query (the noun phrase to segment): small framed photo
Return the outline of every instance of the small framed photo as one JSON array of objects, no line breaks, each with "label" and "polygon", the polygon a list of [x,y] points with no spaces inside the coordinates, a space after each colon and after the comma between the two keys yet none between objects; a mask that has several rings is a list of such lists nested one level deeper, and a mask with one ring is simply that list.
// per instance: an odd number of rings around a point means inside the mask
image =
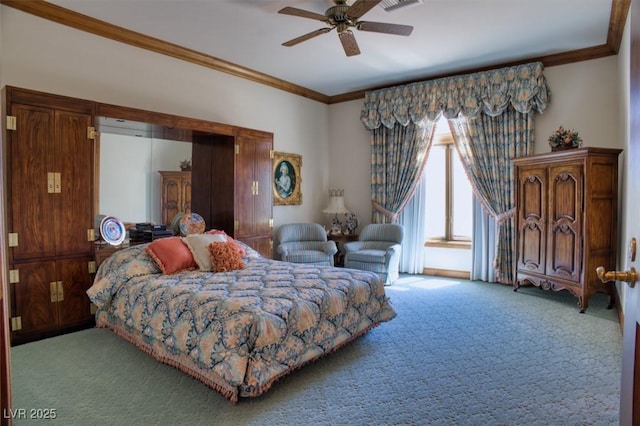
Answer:
[{"label": "small framed photo", "polygon": [[302,182],[301,173],[302,159],[301,155],[278,152],[274,152],[273,173],[273,191],[274,205],[298,205],[302,204],[301,184]]}]

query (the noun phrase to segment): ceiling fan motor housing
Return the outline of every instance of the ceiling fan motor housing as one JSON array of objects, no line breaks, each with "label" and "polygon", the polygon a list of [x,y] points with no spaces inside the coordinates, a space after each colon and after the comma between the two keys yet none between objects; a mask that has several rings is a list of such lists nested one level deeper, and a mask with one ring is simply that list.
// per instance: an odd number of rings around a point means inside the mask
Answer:
[{"label": "ceiling fan motor housing", "polygon": [[325,12],[325,16],[326,16],[330,25],[336,26],[342,23],[352,26],[356,24],[352,20],[347,14],[349,7],[344,3],[336,5],[330,8]]}]

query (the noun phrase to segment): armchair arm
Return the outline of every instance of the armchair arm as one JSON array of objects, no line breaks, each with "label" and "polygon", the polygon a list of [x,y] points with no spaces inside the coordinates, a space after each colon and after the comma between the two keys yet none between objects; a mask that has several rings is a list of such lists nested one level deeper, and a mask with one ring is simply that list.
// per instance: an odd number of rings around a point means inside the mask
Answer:
[{"label": "armchair arm", "polygon": [[386,249],[385,258],[385,263],[389,263],[390,259],[395,256],[399,256],[401,251],[401,244],[393,244]]},{"label": "armchair arm", "polygon": [[362,249],[364,245],[365,244],[361,241],[354,241],[350,242],[347,242],[343,244],[343,248],[345,252],[345,254],[348,253],[357,251]]},{"label": "armchair arm", "polygon": [[277,247],[277,251],[282,257],[286,257],[288,254],[288,247],[283,244],[281,244]]},{"label": "armchair arm", "polygon": [[333,241],[327,241],[322,244],[323,246],[323,251],[328,255],[335,255],[338,251],[336,243]]}]

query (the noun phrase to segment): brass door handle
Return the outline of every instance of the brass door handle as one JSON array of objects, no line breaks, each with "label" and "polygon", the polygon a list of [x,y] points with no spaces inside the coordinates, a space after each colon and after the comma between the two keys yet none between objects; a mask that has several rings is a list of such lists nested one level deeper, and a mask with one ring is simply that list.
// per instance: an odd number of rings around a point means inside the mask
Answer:
[{"label": "brass door handle", "polygon": [[636,271],[633,267],[628,271],[624,272],[618,271],[605,271],[605,267],[600,266],[596,268],[596,273],[599,279],[604,283],[612,281],[622,281],[627,282],[632,289],[638,280],[638,276]]}]

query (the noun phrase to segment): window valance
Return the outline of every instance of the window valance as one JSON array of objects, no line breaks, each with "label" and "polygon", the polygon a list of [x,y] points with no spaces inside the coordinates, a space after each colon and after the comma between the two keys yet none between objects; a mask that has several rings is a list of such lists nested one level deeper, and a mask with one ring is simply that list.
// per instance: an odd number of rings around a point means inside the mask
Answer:
[{"label": "window valance", "polygon": [[543,74],[543,65],[538,62],[471,74],[449,77],[367,92],[360,118],[368,129],[374,129],[383,125],[388,128],[392,128],[396,122],[405,127],[410,122],[418,123],[424,119],[435,121],[441,112],[448,118],[454,118],[461,114],[469,118],[475,117],[481,111],[491,116],[500,115],[510,103],[518,112],[527,113],[534,109],[542,113],[546,108],[550,99],[550,92]]}]

